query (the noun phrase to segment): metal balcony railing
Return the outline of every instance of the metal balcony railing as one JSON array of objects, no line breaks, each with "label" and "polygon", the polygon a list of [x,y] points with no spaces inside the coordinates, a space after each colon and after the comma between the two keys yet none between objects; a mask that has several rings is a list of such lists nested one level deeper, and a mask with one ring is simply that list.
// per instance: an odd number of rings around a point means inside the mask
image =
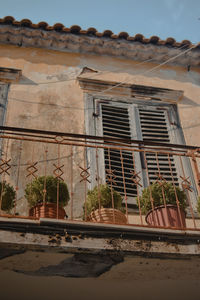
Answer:
[{"label": "metal balcony railing", "polygon": [[[50,217],[55,218],[66,218],[71,221],[94,222],[104,222],[113,224],[133,226],[152,226],[176,229],[200,229],[200,224],[198,214],[198,200],[200,193],[200,174],[199,170],[200,154],[200,148],[193,146],[160,143],[131,140],[114,139],[103,137],[47,131],[6,127],[0,127],[1,154],[0,163],[0,174],[1,178],[0,199],[1,217],[30,218]],[[36,179],[43,176],[42,186],[40,190],[41,199],[38,208],[30,208],[26,195],[27,186],[34,191],[34,183]],[[46,215],[53,205],[48,205],[47,179],[49,175],[57,179],[56,194],[54,201],[55,213]],[[69,191],[69,202],[64,208],[64,213],[60,213],[61,187],[62,180],[66,183]],[[6,203],[10,199],[5,197],[6,191],[6,182],[14,189],[14,200],[9,212]],[[90,208],[88,190],[96,190],[96,207]],[[110,202],[104,208],[103,187],[109,187]],[[117,191],[123,199],[120,213],[116,215],[120,204],[115,200]],[[155,191],[158,190],[159,199]],[[151,211],[145,213],[145,209]],[[169,200],[171,195],[173,201]]]}]

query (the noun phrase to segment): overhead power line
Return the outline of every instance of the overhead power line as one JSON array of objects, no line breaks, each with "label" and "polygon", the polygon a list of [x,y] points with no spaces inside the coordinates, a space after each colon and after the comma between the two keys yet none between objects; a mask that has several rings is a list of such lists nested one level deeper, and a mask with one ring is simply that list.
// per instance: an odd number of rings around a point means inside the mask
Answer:
[{"label": "overhead power line", "polygon": [[[78,107],[66,106],[57,104],[47,103],[43,103],[37,102],[21,99],[11,97],[8,99],[15,101],[24,102],[34,104],[39,104],[53,106],[63,108],[78,110],[86,110],[93,109],[93,107],[91,108],[86,108],[88,109]],[[168,59],[162,63],[159,64],[159,65],[148,70],[138,74],[139,75],[144,75],[148,73],[150,73],[161,67],[170,61],[171,61],[180,56],[190,51],[198,45],[197,43],[190,48]],[[127,81],[129,78],[130,77],[125,77],[127,78],[123,81],[114,85],[111,87],[107,88],[100,92],[95,93],[95,95],[100,95],[105,93],[124,84],[132,84],[127,82]],[[109,71],[100,71],[100,72],[93,74],[91,75],[93,76],[87,76],[87,78],[93,79],[94,77],[99,75],[103,73],[104,74],[111,72]],[[142,62],[135,65],[140,65],[153,60],[153,58],[142,61]],[[77,80],[75,79],[70,79],[66,80],[61,80],[53,82],[48,82],[48,84],[52,83],[68,81],[73,80]],[[182,49],[188,45],[185,45],[178,49]],[[45,83],[37,83],[40,84],[47,84],[47,82]]]}]

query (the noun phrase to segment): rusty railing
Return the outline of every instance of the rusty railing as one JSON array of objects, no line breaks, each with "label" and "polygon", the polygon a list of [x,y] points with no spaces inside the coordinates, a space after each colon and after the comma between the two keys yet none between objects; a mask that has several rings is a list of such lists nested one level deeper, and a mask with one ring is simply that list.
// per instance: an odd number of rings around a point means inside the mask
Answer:
[{"label": "rusty railing", "polygon": [[[0,197],[1,217],[34,218],[45,217],[45,213],[48,209],[48,195],[46,177],[51,176],[57,179],[57,189],[55,202],[56,206],[56,213],[51,217],[60,218],[66,218],[70,221],[97,222],[104,222],[130,226],[153,226],[184,229],[188,228],[198,230],[200,226],[198,214],[198,200],[200,193],[200,174],[199,170],[200,154],[200,148],[193,146],[159,143],[146,141],[126,140],[84,135],[6,127],[0,127],[1,148],[0,169],[1,183],[7,182],[14,187],[15,196],[12,207],[9,212],[4,209],[5,199],[6,185],[1,184]],[[44,206],[40,216],[29,207],[25,194],[27,184],[33,184],[36,179],[42,175],[44,179],[41,194],[41,201],[40,206]],[[68,187],[70,200],[65,208],[64,213],[60,215],[60,181],[65,181]],[[98,206],[94,209],[88,212],[88,190],[96,189]],[[109,187],[110,199],[109,210],[100,210],[104,207],[102,188],[105,184]],[[120,215],[115,214],[118,207],[115,199],[117,190],[123,199]],[[150,211],[145,218],[145,201],[149,202]],[[169,183],[173,201],[171,207],[168,193]],[[155,193],[155,189],[159,190],[160,203]],[[186,205],[184,213],[182,210],[184,200]],[[176,223],[171,223],[170,219],[176,219]],[[146,201],[141,197],[146,193]],[[162,210],[157,209],[158,203]]]}]

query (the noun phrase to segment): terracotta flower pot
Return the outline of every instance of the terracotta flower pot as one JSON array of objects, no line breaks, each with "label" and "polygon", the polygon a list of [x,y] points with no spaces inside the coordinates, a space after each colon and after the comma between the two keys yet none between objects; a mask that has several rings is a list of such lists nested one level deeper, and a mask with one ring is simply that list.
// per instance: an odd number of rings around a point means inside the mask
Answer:
[{"label": "terracotta flower pot", "polygon": [[[55,203],[46,203],[45,206],[42,202],[41,204],[38,204],[30,209],[29,212],[29,216],[32,216],[38,218],[57,218],[57,204]],[[58,218],[60,219],[64,219],[66,214],[64,209],[59,207],[58,212]]]},{"label": "terracotta flower pot", "polygon": [[148,225],[162,227],[184,228],[186,227],[186,222],[185,220],[186,214],[184,210],[180,209],[180,216],[179,214],[177,206],[168,204],[165,209],[164,205],[157,207],[154,208],[154,211],[152,210],[148,212],[145,218],[146,221]]},{"label": "terracotta flower pot", "polygon": [[[120,210],[109,208],[102,208],[94,211],[90,214],[89,219],[90,221],[104,223],[112,223],[123,224],[127,224],[127,220],[126,215],[121,212]],[[114,217],[113,215],[114,212]]]}]

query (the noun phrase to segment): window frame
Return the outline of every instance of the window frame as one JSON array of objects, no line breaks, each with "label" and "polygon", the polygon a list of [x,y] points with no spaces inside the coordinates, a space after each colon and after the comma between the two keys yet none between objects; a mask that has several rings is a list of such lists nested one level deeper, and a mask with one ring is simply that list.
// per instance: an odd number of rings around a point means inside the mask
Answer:
[{"label": "window frame", "polygon": [[[103,95],[99,95],[95,93],[85,93],[84,97],[85,103],[85,120],[86,134],[96,136],[103,136],[102,123],[102,120],[100,125],[98,124],[100,121],[96,119],[101,117],[99,117],[100,110],[98,106],[101,103],[113,104],[117,106],[123,105],[130,106],[133,111],[136,120],[140,123],[140,119],[136,108],[140,105],[145,106],[151,106],[156,107],[160,106],[171,110],[170,116],[171,120],[167,119],[167,121],[175,124],[176,128],[170,132],[171,144],[179,144],[186,145],[183,132],[178,112],[178,106],[172,101],[169,102],[156,99],[149,100],[125,97],[121,97],[117,95],[113,96]],[[196,211],[196,202],[197,190],[191,165],[189,159],[185,157],[183,160],[183,164],[185,172],[185,176],[191,178],[191,184],[193,188],[193,193],[191,193],[191,201],[194,211]],[[91,169],[91,176],[92,180],[88,187],[90,189],[95,186],[95,174],[96,164],[92,164],[90,167]],[[105,166],[104,159],[100,158],[98,162],[99,166],[101,166],[100,171],[100,177],[101,175],[105,182]],[[131,128],[134,128],[135,132],[135,140],[142,140],[141,132],[138,132],[136,129],[133,118],[130,118]],[[89,153],[90,151],[87,152],[88,161],[95,161],[94,154]],[[179,163],[176,162],[177,173],[179,182],[180,184],[180,175],[181,173]],[[142,174],[142,183],[143,187],[147,186],[144,174]],[[104,157],[102,156],[102,149],[100,157]],[[136,203],[136,199],[132,202]],[[144,172],[141,167],[142,173]],[[140,187],[140,192],[142,190]]]}]

